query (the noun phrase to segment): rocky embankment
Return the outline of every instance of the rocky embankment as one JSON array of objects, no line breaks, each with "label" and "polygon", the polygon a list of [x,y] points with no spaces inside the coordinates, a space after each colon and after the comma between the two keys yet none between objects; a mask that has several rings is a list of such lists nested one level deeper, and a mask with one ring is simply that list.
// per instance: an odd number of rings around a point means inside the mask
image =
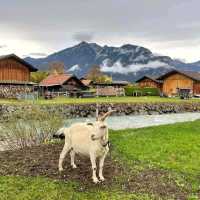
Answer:
[{"label": "rocky embankment", "polygon": [[[101,104],[98,105],[99,109],[99,113],[105,112],[110,108],[115,109],[116,113],[113,114],[118,116],[129,115],[144,115],[149,114],[147,115],[160,114],[178,113],[191,112],[200,112],[200,102],[187,103],[186,101],[181,103],[130,103],[132,104],[119,103],[111,104],[113,103]],[[34,105],[0,105],[0,121],[4,120],[9,119],[9,117],[13,115],[13,113],[22,112],[32,112],[30,111],[36,108],[43,112],[47,112],[51,115],[57,114],[65,118],[94,117],[96,114],[96,104],[72,104],[70,105],[42,105],[38,106]]]}]

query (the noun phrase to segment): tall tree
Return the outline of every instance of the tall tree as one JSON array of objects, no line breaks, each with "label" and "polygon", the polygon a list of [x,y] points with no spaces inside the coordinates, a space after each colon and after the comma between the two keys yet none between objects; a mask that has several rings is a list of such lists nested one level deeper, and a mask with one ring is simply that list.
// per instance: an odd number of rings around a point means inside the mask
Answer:
[{"label": "tall tree", "polygon": [[48,76],[49,73],[45,71],[38,71],[36,72],[32,72],[31,75],[31,81],[37,83],[39,83]]},{"label": "tall tree", "polygon": [[56,62],[50,62],[49,65],[49,70],[50,74],[64,74],[64,63],[59,61],[54,61]]},{"label": "tall tree", "polygon": [[100,70],[100,67],[96,65],[95,65],[91,67],[86,76],[86,78],[90,80],[95,81],[99,78],[97,77],[103,76],[103,74]]},{"label": "tall tree", "polygon": [[107,75],[106,75],[102,72],[101,71],[99,66],[96,65],[92,66],[88,73],[87,72],[86,79],[92,80],[94,82],[101,83],[105,83],[112,82],[112,78]]}]

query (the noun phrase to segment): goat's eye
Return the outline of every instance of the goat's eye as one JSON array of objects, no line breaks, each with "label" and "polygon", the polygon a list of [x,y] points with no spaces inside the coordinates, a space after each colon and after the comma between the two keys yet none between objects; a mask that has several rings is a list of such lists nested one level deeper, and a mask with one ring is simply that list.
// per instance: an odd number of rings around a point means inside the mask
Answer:
[{"label": "goat's eye", "polygon": [[107,127],[104,125],[99,128],[104,129]]}]

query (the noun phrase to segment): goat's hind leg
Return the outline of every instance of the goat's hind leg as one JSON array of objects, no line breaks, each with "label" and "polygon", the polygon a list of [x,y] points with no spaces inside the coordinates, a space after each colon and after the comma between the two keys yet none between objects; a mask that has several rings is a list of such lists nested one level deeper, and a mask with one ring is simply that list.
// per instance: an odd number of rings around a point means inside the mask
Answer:
[{"label": "goat's hind leg", "polygon": [[58,168],[59,166],[59,171],[63,171],[63,161],[67,153],[69,152],[70,148],[69,144],[65,143],[65,144],[62,151],[60,155],[59,161],[59,165]]},{"label": "goat's hind leg", "polygon": [[75,151],[73,149],[70,151],[71,163],[72,168],[75,168],[73,169],[77,168],[77,167],[74,161],[75,155]]}]

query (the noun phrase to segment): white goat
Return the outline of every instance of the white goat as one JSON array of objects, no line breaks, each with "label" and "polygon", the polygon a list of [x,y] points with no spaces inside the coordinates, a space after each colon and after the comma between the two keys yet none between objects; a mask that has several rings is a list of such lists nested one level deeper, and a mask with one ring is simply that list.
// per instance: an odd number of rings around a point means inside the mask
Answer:
[{"label": "white goat", "polygon": [[[67,153],[70,152],[71,160],[71,165],[74,169],[78,166],[74,163],[74,158],[76,153],[85,155],[90,157],[92,168],[93,173],[92,178],[94,183],[98,183],[100,181],[104,181],[103,172],[104,161],[107,154],[109,150],[108,131],[108,128],[105,122],[105,119],[113,112],[115,111],[111,110],[98,119],[93,123],[77,123],[72,125],[68,128],[63,128],[59,130],[56,134],[57,136],[61,136],[65,137],[65,144],[63,149],[60,155],[59,162],[59,171],[63,171],[63,161]],[[99,158],[99,179],[97,178],[96,171],[97,170],[96,163],[96,159]]]}]

